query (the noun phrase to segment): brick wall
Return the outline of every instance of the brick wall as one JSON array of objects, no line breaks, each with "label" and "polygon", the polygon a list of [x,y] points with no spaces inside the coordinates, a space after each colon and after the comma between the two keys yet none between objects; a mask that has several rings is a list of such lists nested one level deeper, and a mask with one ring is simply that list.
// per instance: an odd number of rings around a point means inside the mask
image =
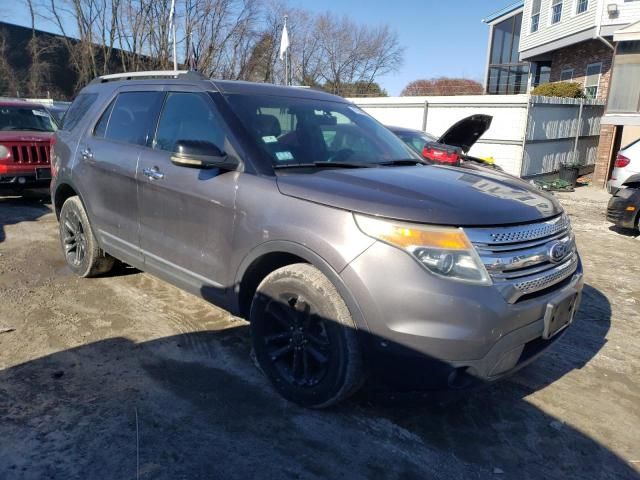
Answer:
[{"label": "brick wall", "polygon": [[601,187],[605,187],[607,182],[610,168],[610,161],[614,152],[612,150],[615,139],[616,127],[615,125],[602,125],[601,128],[595,167],[593,175],[593,185]]},{"label": "brick wall", "polygon": [[589,40],[554,51],[552,56],[551,77],[551,82],[560,81],[560,76],[563,69],[570,68],[574,68],[573,80],[584,85],[587,65],[594,63],[602,62],[601,75],[597,98],[600,100],[607,100],[613,55],[613,51],[605,45],[600,40]]}]

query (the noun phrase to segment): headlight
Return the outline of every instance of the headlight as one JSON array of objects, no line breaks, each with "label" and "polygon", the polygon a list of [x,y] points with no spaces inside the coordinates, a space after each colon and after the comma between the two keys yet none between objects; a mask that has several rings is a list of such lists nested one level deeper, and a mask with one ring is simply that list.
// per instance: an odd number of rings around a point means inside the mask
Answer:
[{"label": "headlight", "polygon": [[369,236],[404,250],[412,256],[424,267],[430,272],[439,276],[450,279],[465,282],[484,285],[491,285],[491,280],[483,264],[474,248],[461,228],[447,227],[438,227],[399,222],[354,214],[356,222],[362,232]]},{"label": "headlight", "polygon": [[10,154],[10,152],[8,148],[3,145],[0,145],[0,159],[4,159],[9,158]]}]

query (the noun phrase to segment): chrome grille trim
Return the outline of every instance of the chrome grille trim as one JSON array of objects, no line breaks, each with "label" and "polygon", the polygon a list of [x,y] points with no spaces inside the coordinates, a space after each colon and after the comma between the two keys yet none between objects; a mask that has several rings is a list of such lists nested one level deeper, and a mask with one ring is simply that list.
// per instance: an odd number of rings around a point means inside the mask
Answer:
[{"label": "chrome grille trim", "polygon": [[474,243],[478,251],[503,252],[513,251],[534,247],[545,244],[552,240],[559,239],[565,237],[567,233],[566,231],[563,231],[551,236],[527,242],[507,244],[494,244],[490,245],[478,243]]},{"label": "chrome grille trim", "polygon": [[498,289],[508,303],[515,303],[524,296],[530,294],[546,289],[565,280],[573,275],[577,269],[579,257],[575,253],[564,263],[544,272],[526,277],[520,278],[516,281],[515,280],[494,282],[495,287]]},{"label": "chrome grille trim", "polygon": [[506,227],[486,228],[476,228],[464,229],[472,243],[488,245],[518,243],[531,241],[551,236],[566,230],[571,226],[568,218],[564,213],[552,219],[542,222],[524,225]]},{"label": "chrome grille trim", "polygon": [[489,273],[500,276],[503,275],[508,276],[514,273],[516,277],[526,275],[527,270],[545,264],[550,268],[558,264],[549,255],[550,246],[556,243],[564,244],[566,252],[565,258],[575,251],[575,240],[572,232],[566,232],[562,237],[554,237],[539,245],[506,251],[499,250],[495,251],[484,248],[481,249],[477,248],[478,253]]},{"label": "chrome grille trim", "polygon": [[575,272],[578,261],[578,256],[574,254],[567,262],[541,274],[532,278],[526,279],[514,284],[515,288],[526,293],[530,293],[544,289],[563,280]]},{"label": "chrome grille trim", "polygon": [[[512,227],[478,228],[464,228],[465,232],[473,244],[478,254],[494,283],[509,303],[514,303],[521,297],[550,287],[564,280],[576,271],[579,259],[575,244],[575,239],[567,216],[564,214],[547,221]],[[565,254],[558,259],[551,256],[564,246]]]}]

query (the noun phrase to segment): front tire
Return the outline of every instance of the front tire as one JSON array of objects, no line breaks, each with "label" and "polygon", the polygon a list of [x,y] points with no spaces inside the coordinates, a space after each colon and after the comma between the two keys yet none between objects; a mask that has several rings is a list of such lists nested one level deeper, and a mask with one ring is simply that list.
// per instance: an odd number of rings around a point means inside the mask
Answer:
[{"label": "front tire", "polygon": [[283,397],[304,407],[321,408],[334,405],[352,394],[361,386],[363,378],[362,355],[357,341],[355,326],[344,301],[330,280],[316,268],[307,264],[294,264],[278,269],[267,276],[258,287],[252,303],[250,312],[252,344],[258,364],[275,388]]},{"label": "front tire", "polygon": [[70,269],[80,277],[93,277],[110,271],[114,264],[115,260],[100,248],[90,226],[89,220],[83,205],[78,196],[72,196],[65,201],[60,212],[59,229],[61,243],[66,262]]}]

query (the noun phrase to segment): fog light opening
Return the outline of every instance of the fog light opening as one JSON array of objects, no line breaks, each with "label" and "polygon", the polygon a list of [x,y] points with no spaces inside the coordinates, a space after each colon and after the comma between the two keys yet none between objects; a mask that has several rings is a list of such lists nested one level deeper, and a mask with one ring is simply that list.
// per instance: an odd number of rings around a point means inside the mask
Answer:
[{"label": "fog light opening", "polygon": [[26,183],[26,178],[24,177],[18,177],[17,182],[18,180],[18,183],[22,185]]}]

